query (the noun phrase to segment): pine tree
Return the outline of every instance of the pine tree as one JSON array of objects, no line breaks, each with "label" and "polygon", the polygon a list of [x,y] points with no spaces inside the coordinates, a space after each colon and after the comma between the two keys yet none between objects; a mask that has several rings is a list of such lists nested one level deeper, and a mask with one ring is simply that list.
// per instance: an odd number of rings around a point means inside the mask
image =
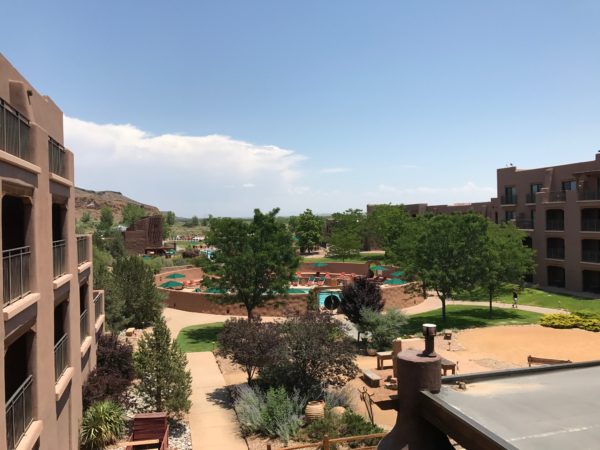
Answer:
[{"label": "pine tree", "polygon": [[134,355],[134,366],[139,382],[136,386],[136,391],[146,405],[156,411],[166,411],[175,416],[189,411],[191,404],[190,398],[192,391],[191,387],[192,379],[191,374],[187,367],[186,357],[175,340],[171,339],[171,335],[162,316],[155,322],[152,333],[144,332],[138,343],[138,348]]}]

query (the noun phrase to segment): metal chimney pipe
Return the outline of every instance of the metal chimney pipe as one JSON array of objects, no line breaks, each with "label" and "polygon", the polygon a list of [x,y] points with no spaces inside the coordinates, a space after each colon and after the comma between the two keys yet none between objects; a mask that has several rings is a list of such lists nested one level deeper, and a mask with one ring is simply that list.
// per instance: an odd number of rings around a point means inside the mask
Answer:
[{"label": "metal chimney pipe", "polygon": [[436,334],[436,325],[434,324],[427,323],[422,325],[422,331],[425,338],[425,349],[420,355],[426,357],[436,357],[437,355],[434,348],[434,338]]}]

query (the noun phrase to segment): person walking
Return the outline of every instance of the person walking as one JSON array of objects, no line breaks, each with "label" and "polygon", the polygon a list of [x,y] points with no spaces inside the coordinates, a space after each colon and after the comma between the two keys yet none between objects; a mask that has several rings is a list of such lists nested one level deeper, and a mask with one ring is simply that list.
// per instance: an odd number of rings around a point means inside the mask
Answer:
[{"label": "person walking", "polygon": [[514,308],[518,308],[518,294],[516,289],[514,290],[513,291],[513,303],[512,307]]}]

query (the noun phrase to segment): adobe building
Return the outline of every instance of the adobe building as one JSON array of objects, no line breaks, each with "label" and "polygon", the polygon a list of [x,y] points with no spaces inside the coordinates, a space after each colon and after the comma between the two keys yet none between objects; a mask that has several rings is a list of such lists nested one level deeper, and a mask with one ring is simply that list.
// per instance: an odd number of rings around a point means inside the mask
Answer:
[{"label": "adobe building", "polygon": [[0,322],[0,411],[0,450],[50,450],[79,448],[79,427],[82,416],[82,384],[96,364],[96,341],[104,326],[104,296],[102,291],[93,291],[91,245],[91,235],[75,236],[74,175],[73,154],[63,146],[63,113],[49,97],[39,94],[0,53],[0,151],[1,221],[0,242],[2,254],[2,318]]},{"label": "adobe building", "polygon": [[134,222],[127,230],[123,232],[124,245],[126,250],[129,255],[139,255],[149,253],[165,254],[165,248],[163,247],[162,232],[162,216],[157,215],[155,216],[145,217]]}]

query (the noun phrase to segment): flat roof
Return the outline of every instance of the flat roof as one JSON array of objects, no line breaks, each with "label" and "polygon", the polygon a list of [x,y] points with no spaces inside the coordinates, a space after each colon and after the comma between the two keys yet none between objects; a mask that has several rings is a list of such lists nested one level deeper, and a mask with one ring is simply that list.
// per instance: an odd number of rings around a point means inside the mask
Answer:
[{"label": "flat roof", "polygon": [[430,396],[449,412],[460,415],[476,426],[497,437],[518,449],[598,449],[600,440],[600,366],[595,365],[590,367],[566,367],[554,370],[542,371],[524,371],[506,376],[493,378],[473,379],[467,381],[466,390],[461,390],[456,386],[444,385],[439,393]]}]

